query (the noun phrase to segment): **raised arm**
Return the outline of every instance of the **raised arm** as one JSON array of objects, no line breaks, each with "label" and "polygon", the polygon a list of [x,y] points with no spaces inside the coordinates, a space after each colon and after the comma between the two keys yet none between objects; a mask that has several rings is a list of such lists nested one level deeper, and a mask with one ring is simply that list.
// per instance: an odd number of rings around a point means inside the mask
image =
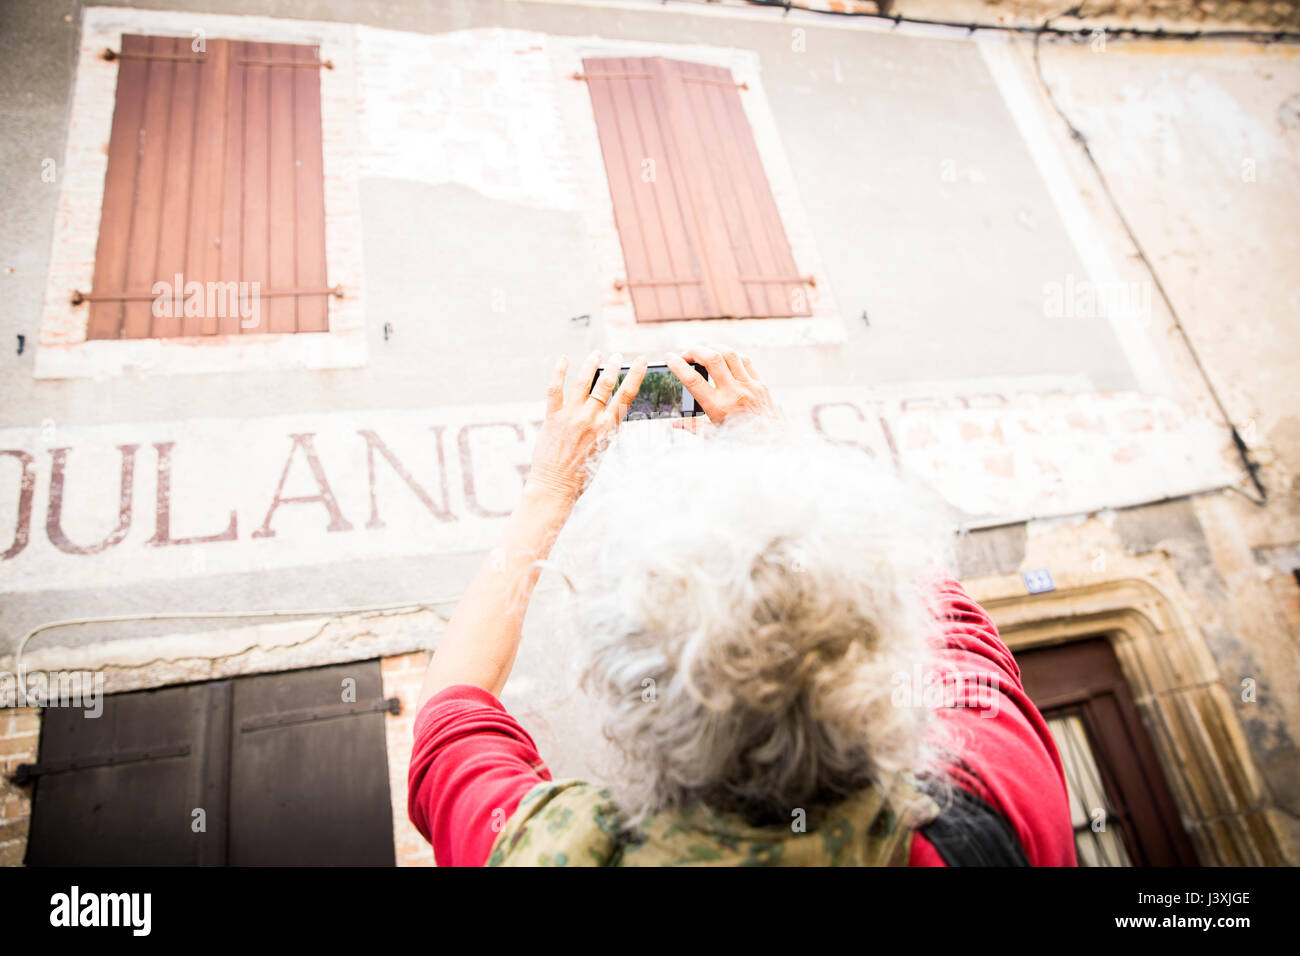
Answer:
[{"label": "raised arm", "polygon": [[587,388],[600,364],[600,352],[592,352],[566,390],[567,357],[560,357],[548,386],[546,415],[519,503],[513,511],[497,548],[484,561],[453,613],[427,669],[420,696],[419,707],[444,688],[462,684],[476,686],[499,696],[513,667],[526,609],[540,572],[536,562],[546,557],[582,490],[587,462],[600,443],[618,427],[635,397],[648,364],[644,358],[638,359],[615,396],[614,391],[622,356],[613,355],[590,395]]}]

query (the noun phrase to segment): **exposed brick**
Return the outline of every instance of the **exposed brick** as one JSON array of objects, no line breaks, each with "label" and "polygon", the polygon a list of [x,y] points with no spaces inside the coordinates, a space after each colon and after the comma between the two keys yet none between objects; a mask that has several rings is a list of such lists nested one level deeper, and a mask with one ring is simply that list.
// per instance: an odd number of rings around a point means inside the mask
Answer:
[{"label": "exposed brick", "polygon": [[1130,409],[1122,413],[1121,422],[1124,429],[1128,431],[1142,431],[1154,429],[1155,419],[1150,409]]},{"label": "exposed brick", "polygon": [[0,757],[24,756],[31,757],[35,755],[39,742],[39,734],[29,733],[21,736],[0,738]]},{"label": "exposed brick", "polygon": [[1130,444],[1117,449],[1113,454],[1114,461],[1118,463],[1127,463],[1136,460],[1139,456],[1141,451],[1140,446],[1134,444]]},{"label": "exposed brick", "polygon": [[20,794],[14,794],[6,797],[0,804],[0,822],[8,822],[30,816],[31,808],[30,799]]},{"label": "exposed brick", "polygon": [[40,725],[40,712],[35,708],[20,708],[10,712],[4,726],[3,737],[11,737],[39,733]]},{"label": "exposed brick", "polygon": [[0,867],[13,867],[22,865],[26,849],[26,839],[11,841],[7,843],[0,843]]},{"label": "exposed brick", "polygon": [[1007,455],[986,457],[984,461],[985,467],[990,473],[1004,477],[1011,477],[1014,473],[1014,459],[1012,455],[1008,454]]},{"label": "exposed brick", "polygon": [[417,671],[421,673],[427,666],[428,656],[426,652],[412,652],[410,653],[384,658],[381,663],[381,670],[384,675],[405,675]]},{"label": "exposed brick", "polygon": [[29,819],[22,818],[16,820],[0,823],[0,844],[17,840],[26,841],[29,831]]}]

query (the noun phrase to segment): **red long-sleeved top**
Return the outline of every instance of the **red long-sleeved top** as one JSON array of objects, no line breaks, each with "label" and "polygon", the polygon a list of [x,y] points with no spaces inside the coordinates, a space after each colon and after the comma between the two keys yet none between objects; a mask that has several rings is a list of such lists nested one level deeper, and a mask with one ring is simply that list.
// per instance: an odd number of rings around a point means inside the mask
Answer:
[{"label": "red long-sleeved top", "polygon": [[[1061,760],[1042,716],[1022,688],[1018,666],[986,613],[955,580],[948,580],[939,587],[941,630],[939,665],[966,679],[948,683],[957,692],[938,713],[950,732],[947,737],[960,743],[962,765],[951,768],[952,781],[981,798],[1008,821],[1031,864],[1066,866],[1077,864]],[[408,810],[415,827],[431,842],[438,865],[483,865],[503,824],[530,788],[551,777],[530,736],[493,694],[471,685],[458,685],[444,689],[425,704],[414,723],[415,742],[408,777]],[[944,866],[942,858],[920,832],[913,837],[909,866]]]}]

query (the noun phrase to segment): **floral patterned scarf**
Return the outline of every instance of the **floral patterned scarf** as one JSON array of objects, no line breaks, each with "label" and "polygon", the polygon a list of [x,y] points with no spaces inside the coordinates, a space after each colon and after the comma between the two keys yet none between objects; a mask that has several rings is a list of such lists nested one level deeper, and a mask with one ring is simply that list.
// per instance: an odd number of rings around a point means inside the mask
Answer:
[{"label": "floral patterned scarf", "polygon": [[890,866],[907,864],[913,831],[936,817],[940,808],[910,780],[899,778],[887,791],[873,786],[816,815],[793,811],[791,824],[755,827],[736,816],[713,813],[701,808],[668,811],[651,817],[629,833],[608,790],[579,780],[541,782],[527,793],[494,842],[488,866]]}]

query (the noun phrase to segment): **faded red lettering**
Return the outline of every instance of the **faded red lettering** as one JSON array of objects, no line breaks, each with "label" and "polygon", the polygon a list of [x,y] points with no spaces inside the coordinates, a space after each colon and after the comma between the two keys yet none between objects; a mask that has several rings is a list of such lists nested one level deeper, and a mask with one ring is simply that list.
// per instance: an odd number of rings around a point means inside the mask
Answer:
[{"label": "faded red lettering", "polygon": [[[468,509],[477,516],[489,518],[494,517],[505,517],[510,514],[510,510],[492,511],[483,508],[477,497],[474,485],[474,471],[469,438],[470,432],[476,429],[499,428],[507,428],[513,431],[522,443],[525,439],[525,433],[523,427],[516,423],[508,422],[471,423],[462,427],[458,434],[458,449],[463,481],[464,492]],[[516,466],[522,477],[527,474],[528,465]]]},{"label": "faded red lettering", "polygon": [[25,451],[14,449],[0,450],[0,455],[10,455],[18,459],[22,469],[19,490],[16,527],[13,542],[0,556],[0,560],[7,560],[15,557],[24,550],[29,540],[32,504],[36,479],[33,456]]},{"label": "faded red lettering", "polygon": [[61,526],[67,454],[71,448],[51,449],[52,468],[46,530],[51,543],[65,553],[83,555],[99,553],[120,543],[129,531],[132,518],[133,487],[135,456],[139,445],[119,445],[118,449],[122,457],[120,476],[119,517],[118,527],[99,543],[83,547],[75,545],[66,537]]},{"label": "faded red lettering", "polygon": [[171,538],[170,521],[170,501],[172,462],[171,454],[176,442],[153,443],[158,456],[156,490],[156,530],[154,536],[146,543],[157,546],[179,545],[233,540],[237,539],[237,511],[231,510],[229,523],[225,531],[204,536],[194,536],[175,539]]},{"label": "faded red lettering", "polygon": [[456,521],[456,515],[450,510],[447,473],[442,438],[444,426],[430,426],[434,432],[443,505],[436,503],[374,431],[362,429],[358,432],[366,440],[371,513],[367,528],[384,528],[386,523],[379,517],[377,499],[375,465],[375,451],[379,452],[403,481],[436,518],[442,521]]},{"label": "faded red lettering", "polygon": [[[276,533],[270,526],[275,512],[283,503],[319,503],[325,505],[331,520],[326,530],[332,532],[352,530],[352,525],[344,518],[328,482],[314,446],[315,433],[300,433],[290,435],[293,442],[270,508],[261,527],[252,533],[254,538],[274,537]],[[319,493],[315,495],[283,498],[282,492],[298,448],[302,448],[317,485]]]}]

